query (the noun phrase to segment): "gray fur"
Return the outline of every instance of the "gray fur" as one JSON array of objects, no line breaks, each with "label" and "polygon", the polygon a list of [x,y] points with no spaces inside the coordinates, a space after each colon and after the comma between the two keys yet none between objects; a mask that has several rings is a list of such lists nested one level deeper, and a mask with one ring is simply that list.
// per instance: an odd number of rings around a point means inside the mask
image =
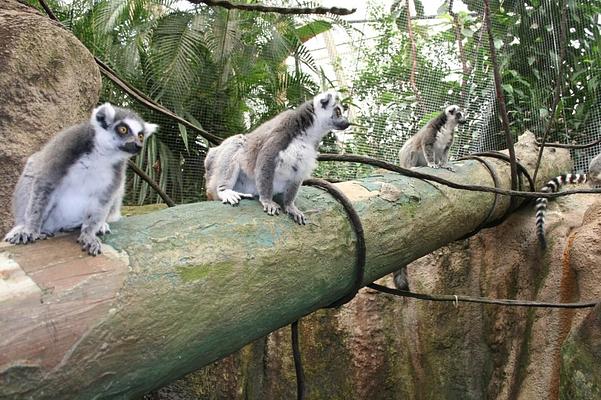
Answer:
[{"label": "gray fur", "polygon": [[225,140],[220,146],[210,149],[205,161],[207,188],[207,197],[211,200],[218,200],[235,205],[243,198],[251,198],[258,195],[265,212],[271,215],[279,214],[281,206],[273,201],[274,194],[283,194],[283,208],[298,224],[306,224],[306,219],[302,212],[295,206],[294,201],[303,180],[309,177],[315,165],[318,145],[324,135],[332,129],[345,129],[350,125],[343,114],[337,93],[326,92],[292,110],[284,111],[246,135],[236,135]]},{"label": "gray fur", "polygon": [[[12,244],[27,243],[42,239],[59,231],[66,231],[81,227],[81,232],[78,241],[89,254],[96,255],[101,252],[101,244],[96,235],[111,232],[107,221],[116,221],[120,216],[119,211],[124,191],[126,160],[142,148],[144,139],[154,132],[156,125],[146,123],[133,111],[112,106],[107,103],[95,109],[89,121],[69,128],[56,135],[39,151],[30,156],[14,191],[12,207],[16,225],[4,238]],[[125,133],[119,133],[118,128],[123,125],[126,129]]]},{"label": "gray fur", "polygon": [[466,121],[464,112],[457,105],[453,105],[448,107],[440,114],[428,122],[418,133],[413,136],[404,144],[399,153],[400,166],[407,168],[425,166],[433,168],[445,168],[453,171],[452,167],[448,165],[448,154],[454,138],[454,130],[458,124],[464,124]]}]

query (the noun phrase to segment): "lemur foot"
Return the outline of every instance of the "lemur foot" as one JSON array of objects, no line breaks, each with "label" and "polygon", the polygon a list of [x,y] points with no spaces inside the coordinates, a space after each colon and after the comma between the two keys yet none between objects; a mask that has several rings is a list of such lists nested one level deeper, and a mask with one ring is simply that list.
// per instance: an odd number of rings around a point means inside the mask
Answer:
[{"label": "lemur foot", "polygon": [[278,215],[281,209],[281,207],[275,202],[271,200],[260,200],[260,201],[263,206],[264,211],[269,215]]},{"label": "lemur foot", "polygon": [[5,236],[4,240],[12,244],[24,244],[31,243],[37,240],[46,239],[47,235],[43,233],[37,232],[22,225],[17,225]]},{"label": "lemur foot", "polygon": [[395,286],[398,290],[408,291],[410,290],[409,285],[407,274],[407,268],[408,267],[404,266],[403,267],[393,273],[393,278]]},{"label": "lemur foot", "polygon": [[301,225],[306,225],[307,221],[307,220],[303,213],[293,204],[285,207],[285,212],[293,218],[295,222],[296,222]]},{"label": "lemur foot", "polygon": [[241,193],[230,189],[226,189],[218,192],[218,196],[224,205],[225,204],[237,205],[241,199],[246,198],[253,198],[253,194]]},{"label": "lemur foot", "polygon": [[81,244],[82,248],[82,251],[87,251],[88,254],[95,256],[101,253],[101,243],[97,236],[82,232],[77,240],[77,242]]},{"label": "lemur foot", "polygon": [[101,236],[112,233],[111,232],[111,230],[109,224],[105,222],[105,223],[102,224],[100,228],[96,233],[97,236]]},{"label": "lemur foot", "polygon": [[446,169],[451,172],[455,172],[455,168],[449,165],[443,165],[445,166],[442,166],[440,167]]}]

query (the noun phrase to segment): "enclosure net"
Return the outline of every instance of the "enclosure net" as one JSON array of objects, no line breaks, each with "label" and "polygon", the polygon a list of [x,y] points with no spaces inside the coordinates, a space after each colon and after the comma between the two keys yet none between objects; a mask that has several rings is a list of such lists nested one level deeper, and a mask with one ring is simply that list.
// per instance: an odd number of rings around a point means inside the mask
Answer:
[{"label": "enclosure net", "polygon": [[[301,103],[323,89],[337,87],[350,102],[350,118],[356,125],[342,133],[330,134],[322,141],[321,152],[364,154],[396,163],[402,143],[448,104],[458,104],[468,112],[468,124],[459,128],[451,153],[453,159],[475,151],[503,149],[505,142],[497,110],[487,34],[483,22],[483,6],[481,0],[395,0],[349,1],[346,7],[358,6],[357,12],[344,18],[332,15],[294,16],[220,9],[180,1],[142,0],[107,0],[98,2],[57,0],[53,5],[62,21],[101,59],[135,87],[180,116],[222,138],[247,131],[285,109]],[[559,68],[561,48],[565,48],[564,77],[560,77],[561,99],[549,141],[585,143],[601,137],[601,98],[598,87],[601,76],[601,2],[584,0],[506,1],[491,1],[493,27],[513,136],[529,130],[541,137],[551,118],[550,111]],[[209,145],[199,133],[142,106],[104,77],[102,100],[133,108],[160,127],[136,161],[177,203],[204,200],[204,157]],[[141,204],[162,201],[144,181],[132,174],[128,180],[127,204]],[[371,167],[320,163],[315,175],[345,180],[368,173]],[[599,152],[599,146],[573,152],[574,170],[584,172],[591,157]],[[567,41],[561,41],[560,23],[564,1],[567,5]],[[298,1],[274,1],[269,4],[298,5]]]}]

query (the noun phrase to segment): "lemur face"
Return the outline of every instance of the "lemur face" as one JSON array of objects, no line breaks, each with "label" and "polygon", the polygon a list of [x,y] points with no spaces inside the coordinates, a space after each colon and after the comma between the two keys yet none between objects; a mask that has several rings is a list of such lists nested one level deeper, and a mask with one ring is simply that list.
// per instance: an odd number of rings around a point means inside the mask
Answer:
[{"label": "lemur face", "polygon": [[465,113],[459,106],[455,105],[450,105],[452,106],[448,106],[445,110],[445,113],[448,119],[450,120],[454,119],[458,124],[464,124],[467,122]]},{"label": "lemur face", "polygon": [[128,110],[115,107],[108,103],[106,103],[94,110],[92,117],[92,124],[97,128],[96,133],[102,137],[97,137],[98,142],[104,147],[113,150],[117,150],[131,156],[140,152],[143,146],[144,140],[150,136],[158,127],[158,125],[147,123],[141,119],[138,115]]},{"label": "lemur face", "polygon": [[338,93],[334,91],[330,91],[317,95],[314,99],[314,108],[317,118],[330,129],[343,130],[347,128],[350,124],[344,114],[346,107],[340,103],[340,97]]},{"label": "lemur face", "polygon": [[601,154],[599,154],[590,161],[589,166],[589,170],[587,174],[587,178],[589,185],[594,186],[601,185]]}]

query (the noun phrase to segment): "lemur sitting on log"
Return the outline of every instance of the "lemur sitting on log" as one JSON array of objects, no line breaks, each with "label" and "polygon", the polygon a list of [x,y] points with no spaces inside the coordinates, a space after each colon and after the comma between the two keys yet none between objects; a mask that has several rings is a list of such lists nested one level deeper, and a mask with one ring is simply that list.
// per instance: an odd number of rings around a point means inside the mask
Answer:
[{"label": "lemur sitting on log", "polygon": [[343,108],[338,93],[330,91],[318,95],[294,109],[285,111],[261,125],[248,134],[240,134],[227,138],[218,146],[210,149],[205,160],[205,165],[208,199],[236,205],[242,198],[251,198],[258,195],[264,211],[271,215],[279,214],[280,205],[273,201],[273,194],[283,194],[283,209],[299,224],[305,225],[307,221],[304,215],[296,206],[294,202],[302,182],[310,176],[316,165],[318,146],[323,136],[331,130],[345,130],[350,124],[343,114]]},{"label": "lemur sitting on log", "polygon": [[[399,158],[400,166],[407,168],[426,166],[433,168],[443,168],[453,171],[455,170],[448,164],[449,150],[452,145],[454,137],[454,131],[458,125],[466,123],[465,112],[461,110],[459,106],[455,105],[447,106],[444,111],[430,121],[404,144],[399,153]],[[400,290],[409,290],[409,285],[407,277],[406,265],[393,273],[395,286]]]}]

